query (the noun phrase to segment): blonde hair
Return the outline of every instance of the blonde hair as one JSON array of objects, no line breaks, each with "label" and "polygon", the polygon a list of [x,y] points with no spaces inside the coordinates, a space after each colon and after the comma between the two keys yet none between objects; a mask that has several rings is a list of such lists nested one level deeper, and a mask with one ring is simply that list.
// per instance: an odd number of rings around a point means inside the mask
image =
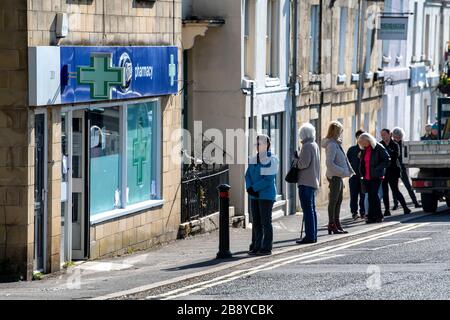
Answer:
[{"label": "blonde hair", "polygon": [[377,141],[375,137],[368,133],[364,133],[360,135],[357,142],[361,147],[361,141],[366,140],[364,141],[368,141],[374,150],[377,145]]},{"label": "blonde hair", "polygon": [[344,129],[342,124],[338,121],[332,121],[329,126],[328,129],[328,131],[326,137],[328,139],[338,139],[343,131]]}]

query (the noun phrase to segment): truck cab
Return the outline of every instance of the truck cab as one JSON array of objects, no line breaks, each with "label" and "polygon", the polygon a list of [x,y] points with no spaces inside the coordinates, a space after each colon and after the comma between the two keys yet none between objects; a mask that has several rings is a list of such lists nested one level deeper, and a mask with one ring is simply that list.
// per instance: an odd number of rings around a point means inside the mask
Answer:
[{"label": "truck cab", "polygon": [[412,179],[412,186],[415,191],[421,194],[422,205],[425,212],[436,212],[438,207],[439,201],[445,201],[448,207],[450,207],[450,98],[438,98],[438,114],[437,118],[438,132],[438,136],[434,140],[411,141],[405,142],[402,150],[403,156],[403,161],[406,167],[413,168],[419,168],[418,176]]}]

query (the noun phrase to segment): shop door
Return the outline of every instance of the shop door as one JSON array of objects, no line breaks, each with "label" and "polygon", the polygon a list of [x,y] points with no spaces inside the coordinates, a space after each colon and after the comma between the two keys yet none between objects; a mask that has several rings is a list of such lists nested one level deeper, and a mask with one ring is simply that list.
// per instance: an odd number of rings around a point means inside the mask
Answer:
[{"label": "shop door", "polygon": [[71,207],[72,219],[71,223],[72,243],[72,260],[79,260],[87,258],[87,245],[86,232],[88,224],[87,213],[85,209],[86,193],[85,195],[86,172],[86,155],[85,110],[78,110],[72,112],[71,142],[69,148],[71,152],[71,167],[69,170],[71,178],[69,183],[71,184]]},{"label": "shop door", "polygon": [[263,133],[268,135],[271,140],[271,149],[274,154],[278,157],[279,161],[278,173],[276,177],[276,181],[277,193],[282,196],[283,192],[283,143],[283,138],[282,113],[275,113],[277,114],[265,115],[262,118],[262,129]]},{"label": "shop door", "polygon": [[45,223],[46,201],[45,176],[45,166],[46,162],[45,151],[45,114],[37,114],[35,117],[35,179],[34,202],[34,270],[38,270],[42,271],[44,268],[44,259],[45,237],[44,227]]}]

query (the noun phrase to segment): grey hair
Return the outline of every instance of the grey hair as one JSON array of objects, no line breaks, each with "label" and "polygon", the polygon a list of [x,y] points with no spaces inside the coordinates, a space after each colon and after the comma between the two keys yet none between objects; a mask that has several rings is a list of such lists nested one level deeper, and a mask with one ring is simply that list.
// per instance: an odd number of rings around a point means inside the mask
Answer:
[{"label": "grey hair", "polygon": [[304,141],[308,139],[312,139],[315,140],[316,136],[316,130],[314,126],[311,123],[307,122],[309,123],[305,123],[300,127],[299,132],[299,137],[301,141]]},{"label": "grey hair", "polygon": [[401,139],[403,139],[405,135],[405,131],[403,129],[399,127],[395,127],[392,131],[392,135],[397,137]]}]

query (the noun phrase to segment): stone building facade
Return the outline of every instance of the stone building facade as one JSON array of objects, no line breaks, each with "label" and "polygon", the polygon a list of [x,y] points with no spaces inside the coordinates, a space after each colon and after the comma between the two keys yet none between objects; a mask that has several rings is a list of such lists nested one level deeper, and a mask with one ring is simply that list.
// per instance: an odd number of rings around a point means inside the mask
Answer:
[{"label": "stone building facade", "polygon": [[[176,238],[180,220],[180,166],[172,160],[172,150],[177,142],[171,140],[172,131],[181,127],[181,112],[177,77],[181,51],[181,0],[138,1],[134,0],[5,0],[0,2],[0,258],[11,272],[19,274],[25,279],[31,279],[33,271],[53,272],[59,270],[64,262],[77,259],[95,259],[147,248]],[[83,49],[91,53],[91,60],[100,51],[112,64],[104,70],[119,70],[121,86],[111,87],[108,98],[101,101],[80,99],[76,90],[72,97],[74,101],[68,104],[64,90],[81,84],[75,82],[74,69],[69,70],[66,83],[49,103],[31,103],[43,91],[39,67],[54,56],[45,57],[45,52],[64,52],[70,52],[79,57]],[[149,91],[137,98],[119,92],[125,84],[126,68],[117,66],[115,51],[140,52],[145,58],[159,48],[171,54],[167,67],[170,92]],[[93,189],[97,181],[111,176],[107,169],[110,163],[117,164],[117,189],[103,190],[108,196],[96,195]],[[143,73],[153,80],[153,70],[159,70],[157,61]],[[142,142],[142,154],[136,159],[134,145]],[[59,76],[59,71],[50,73],[49,84]],[[125,61],[133,72],[140,72],[130,61]],[[142,190],[128,186],[132,178]],[[102,168],[93,161],[105,160]],[[137,74],[133,73],[132,81],[139,81]],[[81,244],[76,254],[75,243]],[[44,59],[38,53],[44,50]],[[67,31],[59,26],[69,26]],[[137,114],[144,112],[147,118]]]},{"label": "stone building facade", "polygon": [[[224,146],[233,145],[233,150],[227,150],[226,161],[230,161],[230,166],[231,204],[235,209],[236,216],[245,217],[247,222],[249,217],[249,206],[245,188],[245,171],[248,165],[248,157],[254,155],[255,149],[254,143],[248,136],[244,141],[238,138],[227,136],[226,130],[237,132],[248,132],[252,129],[260,133],[266,133],[271,137],[272,143],[271,151],[280,159],[279,173],[276,184],[277,188],[277,197],[273,211],[273,217],[288,214],[288,200],[287,185],[283,178],[289,168],[290,160],[288,156],[290,96],[289,87],[289,59],[290,5],[288,0],[185,0],[184,5],[184,33],[196,39],[185,46],[186,68],[186,87],[185,116],[188,131],[194,132],[194,121],[201,121],[204,131],[201,132],[207,140],[222,139],[211,135],[211,129],[217,129],[224,136]],[[184,42],[189,37],[183,37]]]},{"label": "stone building facade", "polygon": [[408,111],[404,118],[405,123],[405,127],[410,127],[410,131],[406,130],[406,134],[408,139],[416,142],[425,132],[424,128],[426,124],[435,122],[437,114],[437,98],[443,95],[438,90],[440,72],[442,72],[445,61],[445,53],[447,49],[447,44],[450,39],[450,1],[441,1],[411,0],[404,3],[405,8],[413,14],[409,16],[408,37],[406,42],[405,57],[407,65],[410,70],[410,75],[407,90],[406,106]]},{"label": "stone building facade", "polygon": [[[298,40],[298,70],[297,79],[300,83],[301,91],[297,99],[297,112],[298,126],[305,122],[310,122],[317,127],[318,143],[326,134],[329,123],[333,120],[338,120],[342,122],[345,128],[343,140],[343,146],[346,151],[355,142],[354,133],[360,128],[364,129],[375,135],[377,130],[377,114],[380,108],[383,85],[381,80],[377,79],[377,70],[379,66],[380,52],[380,41],[376,40],[376,30],[371,23],[372,14],[376,12],[374,5],[380,6],[380,2],[373,1],[339,0],[335,1],[310,0],[299,1]],[[325,153],[322,152],[322,180],[318,201],[324,203],[328,195],[328,186],[325,175]],[[361,8],[359,3],[365,3],[365,8]],[[363,34],[359,33],[362,25]],[[359,80],[363,81],[360,89]]]}]

